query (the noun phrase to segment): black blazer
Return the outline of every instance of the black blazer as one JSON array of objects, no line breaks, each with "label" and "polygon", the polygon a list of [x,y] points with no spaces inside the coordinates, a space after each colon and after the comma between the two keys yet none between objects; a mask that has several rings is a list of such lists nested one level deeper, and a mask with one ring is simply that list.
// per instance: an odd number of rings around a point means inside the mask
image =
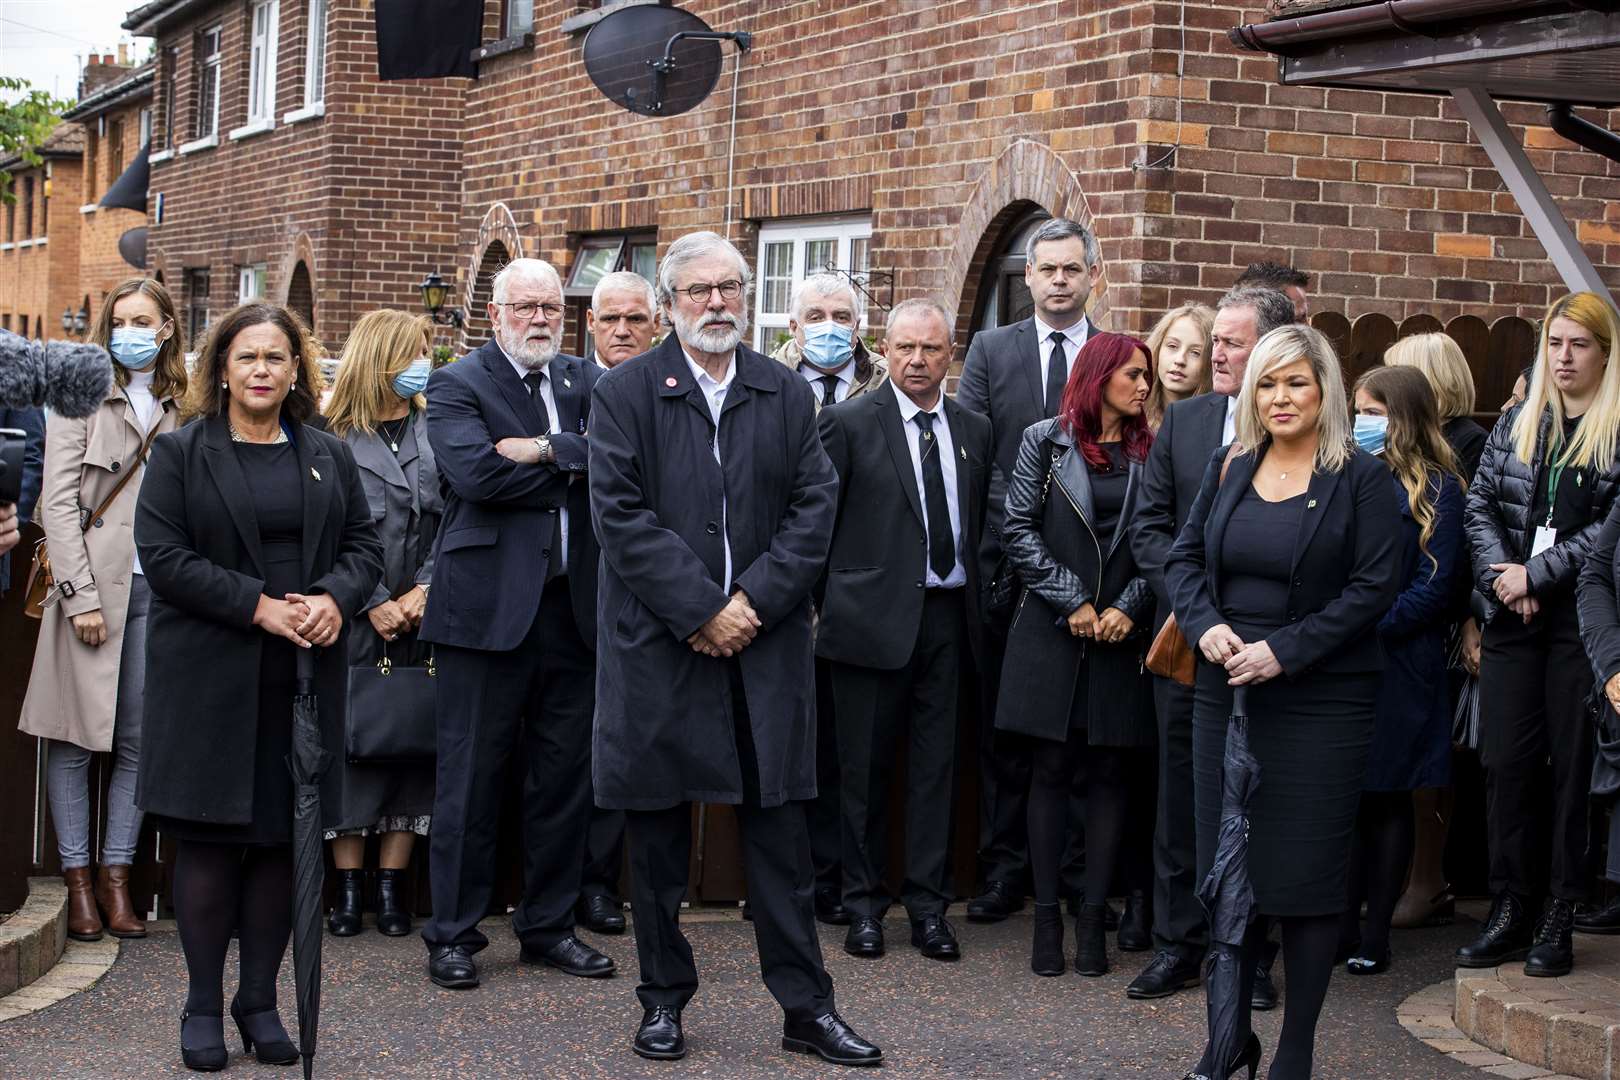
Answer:
[{"label": "black blazer", "polygon": [[[253,479],[239,465],[223,415],[197,421],[154,440],[136,509],[134,535],[143,570],[153,593],[148,626],[146,707],[135,801],[149,812],[195,821],[241,824],[251,820],[260,658],[268,634],[251,623],[265,584],[259,530],[249,492]],[[291,432],[303,486],[304,511],[302,572],[309,594],[330,594],[344,615],[344,630],[334,645],[314,650],[323,736],[330,751],[340,754],[347,667],[347,634],[382,576],[382,550],[353,457],[346,443],[314,428],[294,425]]]},{"label": "black blazer", "polygon": [[595,593],[599,552],[590,523],[586,467],[590,394],[601,369],[574,356],[558,355],[548,364],[561,433],[550,438],[557,458],[554,464],[518,464],[499,455],[493,447],[503,438],[544,434],[530,393],[493,339],[465,357],[434,372],[428,386],[427,430],[445,492],[443,517],[434,552],[434,579],[420,633],[423,640],[460,647],[498,651],[516,648],[535,621],[552,553],[536,541],[551,534],[559,507],[569,511],[567,570],[576,623],[585,642],[595,642]]},{"label": "black blazer", "polygon": [[[1398,546],[1402,537],[1401,514],[1388,469],[1378,458],[1357,449],[1339,474],[1312,473],[1294,552],[1287,625],[1266,638],[1288,678],[1312,669],[1340,673],[1375,672],[1383,668],[1376,628],[1397,597],[1402,584]],[[1234,456],[1224,483],[1220,478],[1224,449],[1209,457],[1201,490],[1165,565],[1165,578],[1180,628],[1195,650],[1205,631],[1227,620],[1221,602],[1223,567],[1219,555],[1231,512],[1251,485],[1264,448]]]},{"label": "black blazer", "polygon": [[1224,420],[1230,398],[1222,394],[1206,393],[1168,406],[1143,469],[1142,487],[1131,528],[1131,547],[1141,574],[1149,581],[1158,602],[1158,622],[1169,617],[1171,606],[1164,570],[1173,543],[1181,533],[1199,493],[1211,454],[1223,445]]},{"label": "black blazer", "polygon": [[1600,693],[1611,677],[1620,672],[1620,597],[1617,593],[1617,583],[1620,579],[1617,564],[1620,559],[1620,502],[1610,510],[1595,538],[1578,576],[1577,603],[1580,632]]},{"label": "black blazer", "polygon": [[[913,432],[905,426],[893,391],[883,388],[819,411],[819,434],[839,479],[838,506],[816,640],[817,655],[829,660],[882,670],[899,670],[913,653],[922,616],[928,558],[927,535],[909,447]],[[967,574],[965,594],[971,648],[976,659],[982,647],[982,621],[979,615],[980,573],[977,561],[989,484],[991,435],[990,422],[946,397],[943,407],[955,454],[956,495],[961,527],[960,556]]]}]

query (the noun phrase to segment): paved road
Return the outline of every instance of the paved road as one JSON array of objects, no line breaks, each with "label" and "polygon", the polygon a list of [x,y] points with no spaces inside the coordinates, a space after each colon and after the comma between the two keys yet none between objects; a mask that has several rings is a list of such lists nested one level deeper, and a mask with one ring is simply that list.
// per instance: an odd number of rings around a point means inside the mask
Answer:
[{"label": "paved road", "polygon": [[[750,925],[731,918],[687,923],[705,983],[686,1016],[690,1055],[680,1063],[650,1063],[631,1055],[628,1046],[639,1011],[634,998],[634,952],[630,937],[597,941],[622,965],[617,979],[590,981],[517,964],[515,942],[504,925],[486,924],[494,944],[482,954],[485,985],[473,993],[441,991],[426,982],[420,940],[383,938],[370,930],[349,940],[328,939],[318,1076],[330,1078],[585,1078],[676,1080],[846,1075],[837,1069],[779,1050],[779,1016],[758,978]],[[891,955],[875,962],[850,959],[825,927],[823,939],[844,1016],[887,1050],[886,1073],[918,1078],[1178,1078],[1194,1063],[1202,1042],[1203,996],[1194,991],[1157,1003],[1128,1003],[1122,992],[1142,958],[1112,956],[1116,971],[1102,979],[1038,979],[1027,971],[1029,924],[1027,915],[993,927],[959,925],[967,956],[957,965],[926,961],[904,945],[904,924],[890,919]],[[176,1051],[185,969],[172,924],[162,924],[144,941],[127,942],[116,965],[94,988],[36,1013],[0,1025],[0,1077],[23,1079],[187,1076]],[[1482,1075],[1429,1050],[1398,1027],[1394,1006],[1413,991],[1450,976],[1449,954],[1475,925],[1465,921],[1453,928],[1396,934],[1397,966],[1384,976],[1364,980],[1336,973],[1321,1023],[1316,1073],[1319,1080],[1456,1078]],[[293,1078],[297,1070],[270,1070],[243,1056],[232,1031],[230,1072]],[[1258,1020],[1263,1043],[1274,1043],[1280,1010]],[[283,1012],[292,1027],[291,962],[284,966]]]}]

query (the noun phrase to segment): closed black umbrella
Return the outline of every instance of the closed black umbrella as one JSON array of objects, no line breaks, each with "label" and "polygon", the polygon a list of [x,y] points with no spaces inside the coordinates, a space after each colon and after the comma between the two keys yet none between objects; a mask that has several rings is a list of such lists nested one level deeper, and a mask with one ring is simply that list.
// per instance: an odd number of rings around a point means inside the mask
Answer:
[{"label": "closed black umbrella", "polygon": [[1234,1062],[1246,1048],[1250,1036],[1241,981],[1243,943],[1253,916],[1254,896],[1248,868],[1249,803],[1260,781],[1260,766],[1249,750],[1247,736],[1246,687],[1235,688],[1223,762],[1223,799],[1216,854],[1210,870],[1197,893],[1208,915],[1211,944],[1206,981],[1209,1039],[1205,1060],[1211,1062],[1217,1076],[1224,1076],[1226,1063]]},{"label": "closed black umbrella", "polygon": [[315,689],[314,649],[300,649],[297,658],[297,690],[293,704],[292,748],[288,760],[294,784],[293,838],[294,856],[293,945],[300,1050],[305,1080],[312,1077],[320,1002],[322,894],[324,871],[319,783],[330,762],[330,754],[323,748]]}]

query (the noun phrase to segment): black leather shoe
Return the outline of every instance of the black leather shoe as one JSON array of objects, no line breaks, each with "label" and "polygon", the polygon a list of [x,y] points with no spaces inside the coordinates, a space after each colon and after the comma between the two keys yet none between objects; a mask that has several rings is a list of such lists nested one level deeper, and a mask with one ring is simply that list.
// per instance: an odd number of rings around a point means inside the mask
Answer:
[{"label": "black leather shoe", "polygon": [[[1121,927],[1122,923],[1120,912],[1114,908],[1112,903],[1103,903],[1105,923],[1105,929],[1109,932],[1117,931]],[[1086,898],[1084,892],[1070,893],[1066,899],[1066,911],[1071,918],[1078,917],[1081,909],[1086,904]]]},{"label": "black leather shoe", "polygon": [[645,1011],[643,1019],[634,1039],[632,1048],[637,1055],[655,1060],[676,1060],[685,1057],[686,1049],[679,1010],[668,1006],[658,1006]]},{"label": "black leather shoe", "polygon": [[612,959],[570,935],[560,939],[550,947],[542,949],[523,946],[520,952],[520,961],[530,964],[541,964],[559,969],[570,975],[587,978],[609,978],[615,973],[616,965]]},{"label": "black leather shoe", "polygon": [[184,1065],[193,1071],[219,1071],[227,1065],[228,1055],[224,1042],[222,1016],[216,1012],[211,1014],[183,1012],[181,1023],[181,1052]]},{"label": "black leather shoe", "polygon": [[470,952],[463,946],[451,945],[439,945],[430,948],[428,970],[431,982],[441,987],[451,989],[468,989],[477,987],[479,983],[477,967]]},{"label": "black leather shoe", "polygon": [[363,870],[338,870],[338,880],[336,904],[328,919],[329,932],[334,936],[352,936],[358,934],[362,927]]},{"label": "black leather shoe", "polygon": [[1169,951],[1160,951],[1155,953],[1146,967],[1126,988],[1127,997],[1138,1000],[1148,1000],[1168,997],[1180,990],[1197,987],[1201,981],[1201,965]]},{"label": "black leather shoe", "polygon": [[833,1011],[809,1021],[785,1021],[782,1044],[785,1050],[817,1055],[831,1063],[852,1066],[875,1066],[881,1063],[882,1053],[879,1048],[863,1039]]},{"label": "black leather shoe", "polygon": [[404,936],[411,931],[411,915],[400,899],[399,877],[402,871],[395,869],[380,869],[377,873],[377,929],[386,936]]},{"label": "black leather shoe", "polygon": [[1486,968],[1525,958],[1534,942],[1534,929],[1524,900],[1511,892],[1503,892],[1497,896],[1490,914],[1478,937],[1457,950],[1455,961],[1460,968]]},{"label": "black leather shoe", "polygon": [[1107,974],[1109,969],[1106,957],[1105,904],[1083,904],[1075,925],[1076,949],[1074,960],[1074,970],[1076,974],[1088,977],[1099,977]]},{"label": "black leather shoe", "polygon": [[966,911],[967,921],[979,923],[990,923],[1002,921],[1011,914],[1024,908],[1024,900],[1021,891],[1002,881],[989,881],[983,893],[969,902]]},{"label": "black leather shoe", "polygon": [[741,906],[741,918],[745,921],[753,921],[754,917],[749,901],[744,900]]},{"label": "black leather shoe", "polygon": [[911,922],[911,942],[925,958],[948,961],[960,960],[961,952],[958,940],[948,920],[941,914],[927,914]]},{"label": "black leather shoe", "polygon": [[1251,1011],[1273,1011],[1279,1003],[1279,994],[1271,974],[1271,969],[1279,951],[1278,943],[1267,941],[1261,946],[1261,954],[1257,963],[1251,995]]},{"label": "black leather shoe", "polygon": [[1576,907],[1573,923],[1574,933],[1597,935],[1620,935],[1620,896],[1603,907],[1596,907],[1581,904]]},{"label": "black leather shoe", "polygon": [[1237,1058],[1230,1062],[1226,1071],[1212,1076],[1196,1070],[1185,1075],[1182,1080],[1231,1080],[1247,1071],[1247,1080],[1255,1080],[1262,1053],[1262,1049],[1257,1035],[1251,1032],[1247,1042]]},{"label": "black leather shoe", "polygon": [[881,923],[875,919],[863,916],[857,916],[853,918],[845,938],[844,949],[850,955],[863,958],[874,958],[882,956],[885,951],[884,935]]},{"label": "black leather shoe", "polygon": [[1045,904],[1037,902],[1033,907],[1033,928],[1031,962],[1031,971],[1046,978],[1062,975],[1067,968],[1063,945],[1063,930],[1062,915],[1056,903]]},{"label": "black leather shoe", "polygon": [[244,1045],[244,1052],[253,1052],[260,1063],[276,1065],[288,1065],[300,1061],[300,1052],[290,1038],[274,1005],[259,1010],[245,1011],[234,998],[230,1010]]},{"label": "black leather shoe", "polygon": [[1549,901],[1536,930],[1535,941],[1524,963],[1524,974],[1533,977],[1555,977],[1569,974],[1573,967],[1572,929],[1573,921],[1573,905],[1570,901],[1554,898]]},{"label": "black leather shoe", "polygon": [[606,894],[596,894],[582,897],[577,906],[576,915],[579,923],[596,934],[622,934],[626,928],[626,921],[622,911],[622,905],[618,899]]},{"label": "black leather shoe", "polygon": [[829,925],[846,926],[850,924],[853,917],[851,912],[843,905],[838,890],[830,888],[818,888],[815,893],[814,902],[815,918],[822,923]]},{"label": "black leather shoe", "polygon": [[1128,896],[1117,934],[1117,943],[1121,952],[1144,952],[1152,947],[1151,924],[1151,900],[1143,890],[1133,890]]}]

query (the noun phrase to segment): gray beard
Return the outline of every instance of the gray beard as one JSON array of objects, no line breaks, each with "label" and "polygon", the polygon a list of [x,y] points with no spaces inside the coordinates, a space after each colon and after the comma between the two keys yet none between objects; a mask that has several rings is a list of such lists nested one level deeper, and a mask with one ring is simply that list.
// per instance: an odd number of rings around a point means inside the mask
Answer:
[{"label": "gray beard", "polygon": [[514,341],[505,333],[497,331],[496,336],[500,345],[511,359],[529,371],[537,371],[543,369],[560,351],[555,337],[544,342],[538,341],[527,341],[520,337]]},{"label": "gray beard", "polygon": [[699,329],[701,321],[677,314],[674,319],[678,339],[691,348],[702,352],[719,355],[732,352],[737,348],[748,329],[748,319],[746,313],[737,316],[737,324],[730,326],[715,325]]}]

